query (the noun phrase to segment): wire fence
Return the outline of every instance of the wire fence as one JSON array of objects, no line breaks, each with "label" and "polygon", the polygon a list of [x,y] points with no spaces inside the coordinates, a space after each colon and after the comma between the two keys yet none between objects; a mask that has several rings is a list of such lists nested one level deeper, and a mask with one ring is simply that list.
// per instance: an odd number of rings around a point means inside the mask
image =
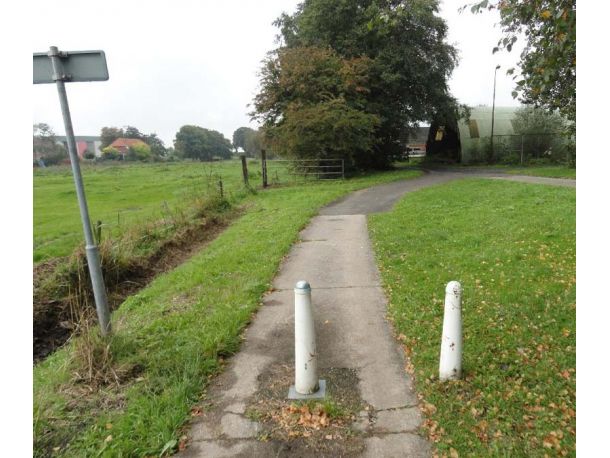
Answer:
[{"label": "wire fence", "polygon": [[[535,133],[531,134],[510,134],[494,135],[493,138],[493,155],[496,161],[506,163],[523,165],[533,162],[568,162],[570,159],[569,143],[567,137],[561,133]],[[490,141],[489,149],[492,146]]]}]

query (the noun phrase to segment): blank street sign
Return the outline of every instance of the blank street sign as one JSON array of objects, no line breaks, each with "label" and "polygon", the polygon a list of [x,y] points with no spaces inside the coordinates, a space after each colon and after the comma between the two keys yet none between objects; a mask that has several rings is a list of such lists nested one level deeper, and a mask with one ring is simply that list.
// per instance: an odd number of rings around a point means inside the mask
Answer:
[{"label": "blank street sign", "polygon": [[[62,53],[61,57],[64,73],[66,77],[63,81],[70,82],[103,81],[109,80],[109,76],[104,51],[70,51]],[[33,83],[37,84],[54,83],[52,66],[51,61],[47,53],[33,53]]]}]

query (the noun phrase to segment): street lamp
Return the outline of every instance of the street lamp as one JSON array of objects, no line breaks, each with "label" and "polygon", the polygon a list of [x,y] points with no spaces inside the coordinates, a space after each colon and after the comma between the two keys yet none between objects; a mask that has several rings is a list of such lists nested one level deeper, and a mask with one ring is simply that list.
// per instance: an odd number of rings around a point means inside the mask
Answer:
[{"label": "street lamp", "polygon": [[495,66],[494,76],[493,97],[492,105],[492,109],[491,132],[491,150],[489,158],[489,162],[493,161],[494,153],[494,145],[493,141],[494,127],[494,118],[495,104],[496,82],[497,71],[500,67],[500,65]]}]

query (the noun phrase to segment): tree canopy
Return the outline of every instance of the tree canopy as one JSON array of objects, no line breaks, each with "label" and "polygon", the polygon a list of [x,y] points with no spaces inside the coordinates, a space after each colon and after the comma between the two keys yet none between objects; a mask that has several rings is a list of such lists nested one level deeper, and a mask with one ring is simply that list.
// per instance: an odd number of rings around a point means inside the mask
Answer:
[{"label": "tree canopy", "polygon": [[216,158],[220,158],[227,159],[231,157],[232,146],[230,141],[224,137],[224,135],[218,131],[206,129],[199,126],[191,125],[185,125],[180,128],[176,135],[174,142],[174,146],[177,154],[185,158],[197,159],[203,161],[210,161]]},{"label": "tree canopy", "polygon": [[504,49],[510,52],[521,35],[525,36],[525,45],[520,57],[519,65],[521,76],[515,76],[517,86],[512,95],[525,103],[543,107],[550,111],[557,110],[572,123],[566,124],[571,130],[575,129],[576,103],[576,0],[547,0],[541,1],[519,0],[483,0],[471,6],[472,12],[479,12],[485,9],[498,10],[500,14],[500,22],[504,35],[492,52]]},{"label": "tree canopy", "polygon": [[[265,138],[286,148],[298,140],[286,138],[298,130],[297,119],[314,121],[315,112],[342,129],[316,122],[309,127],[325,128],[315,146],[328,152],[315,154],[339,153],[334,145],[342,145],[342,154],[350,153],[357,166],[386,166],[393,156],[402,153],[401,133],[419,122],[457,115],[457,102],[449,95],[447,81],[456,63],[456,50],[445,42],[447,26],[438,15],[438,1],[431,0],[304,0],[293,15],[283,14],[274,24],[280,28],[282,42],[280,48],[270,53],[261,72],[261,92],[255,97],[253,117],[262,121]],[[363,141],[360,148],[354,151],[352,141]],[[341,138],[329,135],[334,129]],[[321,143],[324,137],[329,143]]]},{"label": "tree canopy", "polygon": [[47,123],[38,123],[33,125],[33,148],[34,156],[43,159],[47,165],[57,164],[68,157],[66,149],[61,145],[57,144],[56,136],[52,128]]},{"label": "tree canopy", "polygon": [[240,127],[234,131],[232,139],[234,148],[242,148],[247,156],[254,157],[260,154],[261,146],[259,131],[248,127]]}]

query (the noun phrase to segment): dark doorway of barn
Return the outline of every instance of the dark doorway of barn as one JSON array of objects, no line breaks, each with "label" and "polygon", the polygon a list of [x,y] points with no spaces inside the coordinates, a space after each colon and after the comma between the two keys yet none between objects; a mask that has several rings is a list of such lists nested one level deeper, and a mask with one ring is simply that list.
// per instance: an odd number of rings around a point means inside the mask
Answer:
[{"label": "dark doorway of barn", "polygon": [[428,135],[428,139],[426,145],[426,155],[428,160],[436,162],[451,163],[457,163],[461,162],[461,147],[459,130],[456,122],[442,124],[437,122],[433,122],[430,127]]}]

